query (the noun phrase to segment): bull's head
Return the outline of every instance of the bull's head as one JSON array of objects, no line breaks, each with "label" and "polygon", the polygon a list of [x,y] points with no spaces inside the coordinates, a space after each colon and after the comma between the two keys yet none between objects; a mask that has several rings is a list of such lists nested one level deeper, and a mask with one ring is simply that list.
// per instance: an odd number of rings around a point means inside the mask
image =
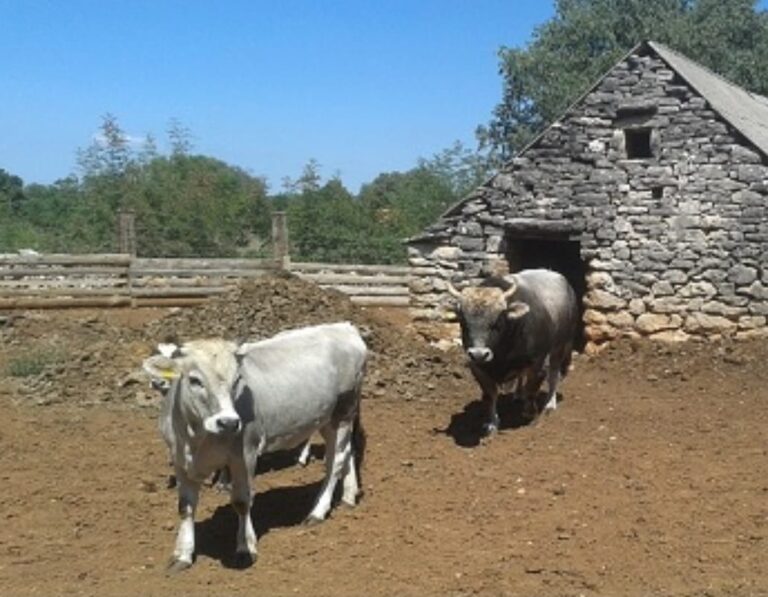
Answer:
[{"label": "bull's head", "polygon": [[517,288],[517,279],[511,274],[503,279],[509,286],[505,288],[493,286],[467,287],[460,291],[448,283],[448,291],[457,301],[457,312],[461,324],[463,345],[469,358],[477,364],[490,363],[494,357],[494,351],[506,330],[529,312],[529,306],[522,302],[512,300]]},{"label": "bull's head", "polygon": [[236,347],[233,343],[220,340],[196,340],[170,350],[165,345],[160,353],[147,358],[142,365],[156,387],[167,387],[170,394],[174,397],[186,422],[193,431],[202,430],[215,435],[238,432],[241,427],[241,421],[233,406],[232,389],[237,377]]}]

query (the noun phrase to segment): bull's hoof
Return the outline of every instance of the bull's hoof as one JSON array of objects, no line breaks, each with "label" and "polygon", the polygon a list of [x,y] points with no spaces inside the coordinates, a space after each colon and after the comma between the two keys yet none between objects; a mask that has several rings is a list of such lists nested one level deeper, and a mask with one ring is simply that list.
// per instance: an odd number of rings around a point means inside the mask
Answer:
[{"label": "bull's hoof", "polygon": [[172,575],[184,571],[192,566],[192,561],[182,560],[175,557],[170,559],[166,568],[166,574]]},{"label": "bull's hoof", "polygon": [[245,569],[250,567],[256,562],[257,558],[257,554],[252,554],[249,552],[236,552],[233,562],[233,567],[237,569]]},{"label": "bull's hoof", "polygon": [[314,515],[309,515],[304,521],[304,525],[309,527],[318,525],[319,524],[325,521],[324,520],[324,519],[316,516]]},{"label": "bull's hoof", "polygon": [[482,437],[488,437],[492,436],[498,432],[498,426],[494,423],[485,423],[482,427]]}]

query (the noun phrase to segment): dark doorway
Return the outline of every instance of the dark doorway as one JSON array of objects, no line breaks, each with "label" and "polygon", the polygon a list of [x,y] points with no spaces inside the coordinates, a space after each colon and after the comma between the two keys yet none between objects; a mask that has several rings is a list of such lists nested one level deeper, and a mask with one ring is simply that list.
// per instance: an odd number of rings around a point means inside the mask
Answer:
[{"label": "dark doorway", "polygon": [[585,342],[583,316],[584,307],[583,300],[586,289],[586,266],[581,257],[580,242],[563,239],[524,238],[507,236],[506,240],[506,257],[510,267],[510,271],[514,273],[523,269],[546,268],[559,272],[568,280],[576,294],[579,305],[579,319],[580,323],[575,344],[575,348],[580,351],[584,348]]}]

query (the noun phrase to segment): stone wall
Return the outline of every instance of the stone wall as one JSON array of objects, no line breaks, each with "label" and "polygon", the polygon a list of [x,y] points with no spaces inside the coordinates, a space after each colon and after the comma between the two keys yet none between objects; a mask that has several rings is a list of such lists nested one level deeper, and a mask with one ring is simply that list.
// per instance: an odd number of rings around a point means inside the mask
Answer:
[{"label": "stone wall", "polygon": [[[446,279],[458,283],[480,279],[489,263],[507,257],[507,239],[527,226],[529,234],[578,240],[587,271],[584,320],[588,340],[598,343],[623,335],[641,335],[664,340],[681,340],[692,336],[735,336],[768,335],[768,161],[725,121],[660,58],[653,53],[632,55],[612,69],[599,84],[489,182],[477,189],[408,245],[412,265],[437,267],[438,275],[420,280],[411,288],[415,317],[425,319],[448,319]],[[625,129],[651,130],[648,142],[652,157],[628,159]]]}]

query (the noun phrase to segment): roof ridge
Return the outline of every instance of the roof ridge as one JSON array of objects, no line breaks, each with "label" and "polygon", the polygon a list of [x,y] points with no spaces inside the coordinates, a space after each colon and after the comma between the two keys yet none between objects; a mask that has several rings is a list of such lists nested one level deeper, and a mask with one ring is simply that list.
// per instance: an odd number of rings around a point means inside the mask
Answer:
[{"label": "roof ridge", "polygon": [[[721,74],[713,70],[707,66],[688,57],[680,52],[663,43],[652,40],[645,41],[655,52],[663,57],[662,53],[667,52],[674,55],[677,58],[688,62],[728,85],[743,91],[749,95],[755,98],[768,103],[768,97],[762,95],[752,91],[732,81]],[[660,48],[663,52],[658,52]]]}]

